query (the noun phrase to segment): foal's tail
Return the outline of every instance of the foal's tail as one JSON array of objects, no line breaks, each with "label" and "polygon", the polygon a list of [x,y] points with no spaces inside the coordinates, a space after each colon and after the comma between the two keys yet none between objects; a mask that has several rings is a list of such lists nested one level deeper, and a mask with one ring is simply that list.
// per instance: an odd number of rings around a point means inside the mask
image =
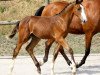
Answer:
[{"label": "foal's tail", "polygon": [[20,21],[18,21],[16,25],[9,36],[7,36],[11,39],[14,37],[17,32],[19,28],[19,25]]}]

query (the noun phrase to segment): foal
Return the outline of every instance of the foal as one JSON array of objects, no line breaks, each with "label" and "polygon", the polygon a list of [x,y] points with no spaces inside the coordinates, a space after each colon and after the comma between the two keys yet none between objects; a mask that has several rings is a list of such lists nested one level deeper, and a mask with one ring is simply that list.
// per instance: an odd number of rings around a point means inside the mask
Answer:
[{"label": "foal", "polygon": [[[20,50],[20,49],[24,43],[25,43],[31,38],[32,38],[30,43],[29,44],[26,48],[27,51],[33,60],[34,63],[37,68],[38,73],[41,73],[40,63],[37,60],[33,52],[33,49],[37,44],[40,40],[41,39],[50,39],[55,41],[59,44],[58,45],[63,47],[67,50],[71,57],[71,62],[70,66],[72,67],[72,73],[74,74],[76,71],[76,66],[73,54],[73,51],[69,46],[67,42],[65,42],[64,38],[66,37],[68,33],[68,29],[71,22],[74,14],[80,18],[82,22],[86,22],[87,20],[86,16],[80,1],[76,0],[77,1],[70,4],[66,7],[58,14],[54,16],[50,17],[46,17],[30,16],[26,17],[22,20],[20,21],[19,26],[18,32],[19,32],[18,36],[18,40],[15,50],[14,48],[13,58],[13,62],[14,62]],[[14,64],[12,65],[12,69],[13,71]],[[83,9],[82,10],[82,11],[79,10]]]}]

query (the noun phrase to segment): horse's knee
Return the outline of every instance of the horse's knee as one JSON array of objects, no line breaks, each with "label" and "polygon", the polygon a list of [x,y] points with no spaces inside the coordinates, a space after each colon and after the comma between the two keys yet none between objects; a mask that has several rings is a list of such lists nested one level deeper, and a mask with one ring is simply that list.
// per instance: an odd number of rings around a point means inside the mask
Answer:
[{"label": "horse's knee", "polygon": [[29,54],[33,54],[33,52],[31,48],[31,46],[27,46],[26,49],[26,50]]},{"label": "horse's knee", "polygon": [[26,51],[29,51],[29,46],[27,46],[26,49]]},{"label": "horse's knee", "polygon": [[45,46],[47,47],[44,49],[48,51],[50,48],[53,42],[53,40],[49,40],[45,42]]}]

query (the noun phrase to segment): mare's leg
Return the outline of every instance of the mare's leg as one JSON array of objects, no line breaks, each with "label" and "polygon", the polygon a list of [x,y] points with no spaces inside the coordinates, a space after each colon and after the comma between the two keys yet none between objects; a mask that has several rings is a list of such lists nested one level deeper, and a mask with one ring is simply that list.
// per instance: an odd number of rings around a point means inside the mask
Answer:
[{"label": "mare's leg", "polygon": [[91,42],[92,40],[93,34],[91,33],[87,33],[86,32],[85,37],[86,43],[85,41],[86,47],[85,54],[80,63],[79,64],[78,63],[76,67],[78,68],[84,64],[86,60],[86,59],[90,53]]},{"label": "mare's leg", "polygon": [[45,46],[45,54],[43,60],[44,63],[47,62],[49,53],[50,47],[53,45],[51,44],[55,41],[52,39],[50,39],[46,41],[45,44],[46,48]]},{"label": "mare's leg", "polygon": [[41,72],[40,64],[39,63],[35,56],[34,57],[33,49],[38,43],[40,40],[40,39],[34,36],[35,37],[32,37],[31,41],[27,47],[26,48],[27,52],[28,52],[32,59],[35,64],[35,65],[37,68],[38,73],[40,74]]},{"label": "mare's leg", "polygon": [[72,67],[72,75],[75,75],[76,73],[76,65],[73,54],[73,51],[69,46],[67,42],[66,43],[63,37],[59,37],[55,39],[57,40],[56,41],[66,49],[67,49],[69,54],[70,54],[71,58],[71,63],[73,63],[69,65]]}]

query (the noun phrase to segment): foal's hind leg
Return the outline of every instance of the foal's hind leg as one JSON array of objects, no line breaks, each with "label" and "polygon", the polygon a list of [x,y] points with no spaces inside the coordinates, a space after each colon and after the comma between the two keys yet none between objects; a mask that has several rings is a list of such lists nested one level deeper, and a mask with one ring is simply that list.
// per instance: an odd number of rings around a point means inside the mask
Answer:
[{"label": "foal's hind leg", "polygon": [[38,73],[40,74],[41,72],[40,64],[39,63],[35,56],[34,57],[33,49],[38,43],[40,40],[40,39],[36,37],[32,37],[32,39],[28,46],[26,48],[27,52],[28,52],[32,59],[35,64],[35,65],[37,68]]},{"label": "foal's hind leg", "polygon": [[18,41],[16,47],[13,52],[13,56],[12,60],[11,67],[10,75],[11,75],[14,67],[15,60],[23,44],[27,42],[29,39],[29,34],[25,33],[27,34],[23,36],[23,34],[19,35]]},{"label": "foal's hind leg", "polygon": [[59,51],[57,51],[58,50],[60,49],[58,49],[60,45],[57,46],[57,50],[54,51],[53,56],[53,58],[51,66],[51,75],[54,75],[54,67],[55,61],[58,55]]}]

